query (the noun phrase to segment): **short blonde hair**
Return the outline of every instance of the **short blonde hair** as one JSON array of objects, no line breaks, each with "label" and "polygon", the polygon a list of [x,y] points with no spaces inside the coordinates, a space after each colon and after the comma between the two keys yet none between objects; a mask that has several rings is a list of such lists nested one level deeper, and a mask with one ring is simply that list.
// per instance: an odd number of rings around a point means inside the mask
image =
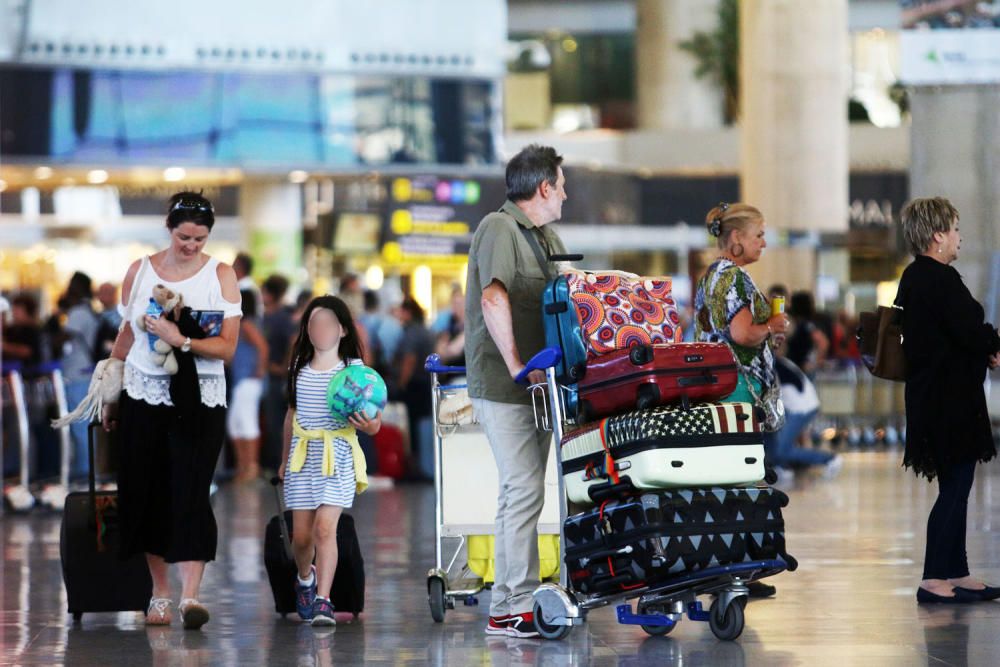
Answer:
[{"label": "short blonde hair", "polygon": [[904,239],[908,246],[909,251],[915,256],[925,253],[929,250],[936,232],[948,233],[959,218],[958,212],[948,199],[941,197],[921,198],[912,200],[903,207],[900,214]]},{"label": "short blonde hair", "polygon": [[710,235],[716,238],[718,247],[723,250],[728,246],[731,235],[736,230],[745,231],[750,224],[763,222],[763,216],[757,208],[743,203],[721,203],[708,212],[705,223]]}]

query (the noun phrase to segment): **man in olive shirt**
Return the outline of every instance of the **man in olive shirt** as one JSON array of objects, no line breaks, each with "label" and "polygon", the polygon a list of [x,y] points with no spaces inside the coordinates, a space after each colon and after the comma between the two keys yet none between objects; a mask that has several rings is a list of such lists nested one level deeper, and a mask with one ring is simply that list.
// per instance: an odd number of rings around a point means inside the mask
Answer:
[{"label": "man in olive shirt", "polygon": [[[470,251],[466,295],[466,353],[468,388],[476,414],[486,433],[499,471],[499,492],[495,531],[495,576],[487,634],[520,637],[538,637],[532,614],[532,593],[539,583],[539,560],[537,548],[537,522],[544,502],[544,478],[551,434],[537,430],[529,392],[512,380],[545,344],[541,307],[545,283],[556,276],[556,267],[547,257],[566,252],[560,238],[545,225],[561,218],[562,203],[566,198],[560,157],[553,148],[530,145],[512,158],[506,168],[507,199],[500,211],[485,216],[474,235]],[[544,374],[536,370],[530,375],[532,382],[544,382]]]}]

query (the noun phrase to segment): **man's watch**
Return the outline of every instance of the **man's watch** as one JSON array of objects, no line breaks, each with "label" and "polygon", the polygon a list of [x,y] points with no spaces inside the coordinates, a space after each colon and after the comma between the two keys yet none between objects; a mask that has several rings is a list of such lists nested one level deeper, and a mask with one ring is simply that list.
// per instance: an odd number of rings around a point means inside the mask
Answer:
[{"label": "man's watch", "polygon": [[191,351],[191,347],[192,341],[190,337],[186,337],[183,343],[180,348],[182,352],[187,353]]}]

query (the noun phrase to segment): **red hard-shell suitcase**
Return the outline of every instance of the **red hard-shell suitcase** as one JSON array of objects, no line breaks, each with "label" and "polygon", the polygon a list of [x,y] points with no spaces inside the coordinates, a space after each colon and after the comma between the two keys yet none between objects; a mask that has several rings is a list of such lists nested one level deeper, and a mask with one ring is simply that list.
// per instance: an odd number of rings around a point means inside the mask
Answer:
[{"label": "red hard-shell suitcase", "polygon": [[378,433],[373,436],[377,460],[377,465],[376,469],[379,475],[385,476],[395,479],[401,479],[405,476],[406,458],[403,433],[396,427],[390,424],[383,424]]},{"label": "red hard-shell suitcase", "polygon": [[680,343],[671,345],[636,345],[627,350],[612,352],[589,360],[585,376],[579,383],[578,419],[584,422],[600,417],[667,404],[717,401],[733,393],[738,383],[738,365],[729,347],[722,343]]}]

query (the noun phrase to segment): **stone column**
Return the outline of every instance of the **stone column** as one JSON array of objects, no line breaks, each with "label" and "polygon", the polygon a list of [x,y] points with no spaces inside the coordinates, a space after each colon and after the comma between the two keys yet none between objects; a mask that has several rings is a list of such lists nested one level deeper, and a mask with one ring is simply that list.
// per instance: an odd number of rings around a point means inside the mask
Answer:
[{"label": "stone column", "polygon": [[[848,70],[848,1],[840,0],[740,0],[741,80],[741,199],[760,208],[772,230],[846,231],[848,226],[848,122],[847,118]],[[815,251],[810,248],[787,248],[765,254],[765,258],[751,271],[763,288],[774,282],[791,282],[793,287],[810,288],[814,286],[798,284],[805,276],[815,276]]]},{"label": "stone column", "polygon": [[696,60],[692,55],[680,49],[678,44],[688,39],[697,31],[711,31],[717,27],[717,0],[637,0],[637,45],[636,49],[638,121],[640,129],[715,128],[723,125],[722,94],[714,80],[695,78]]},{"label": "stone column", "polygon": [[990,265],[1000,239],[1000,141],[1000,86],[943,86],[911,89],[911,197],[944,196],[958,208],[963,240],[959,259],[956,265],[973,295],[982,302],[990,317],[997,317],[998,285],[991,285]]},{"label": "stone column", "polygon": [[291,279],[303,264],[302,251],[302,193],[300,185],[277,181],[249,181],[242,184],[239,191],[239,214],[243,228],[243,237],[247,250],[255,260],[254,277],[258,281],[275,272],[281,273]]}]

